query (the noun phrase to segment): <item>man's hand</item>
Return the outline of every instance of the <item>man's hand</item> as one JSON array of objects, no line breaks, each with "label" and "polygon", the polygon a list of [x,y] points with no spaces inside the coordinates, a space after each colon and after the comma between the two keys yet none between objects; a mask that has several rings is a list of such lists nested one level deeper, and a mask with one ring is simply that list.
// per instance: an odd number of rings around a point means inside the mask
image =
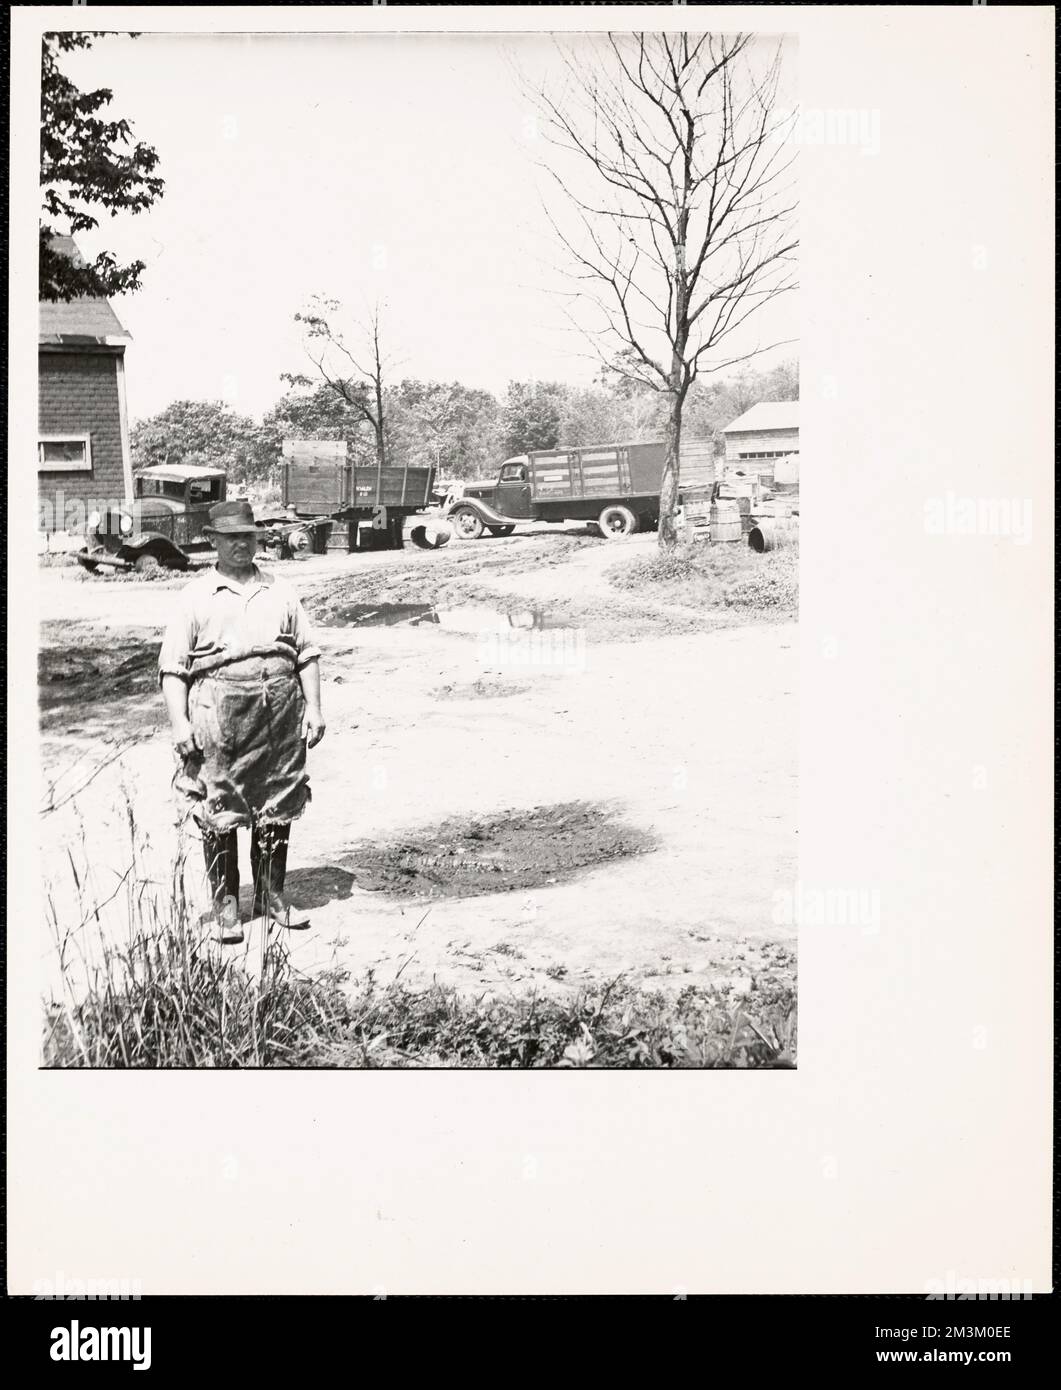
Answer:
[{"label": "man's hand", "polygon": [[191,722],[186,718],[182,720],[175,720],[172,724],[172,734],[174,746],[178,754],[183,758],[188,758],[194,755],[198,750]]},{"label": "man's hand", "polygon": [[307,706],[303,717],[302,736],[306,739],[308,748],[314,748],[324,737],[326,726],[321,711],[318,707]]}]

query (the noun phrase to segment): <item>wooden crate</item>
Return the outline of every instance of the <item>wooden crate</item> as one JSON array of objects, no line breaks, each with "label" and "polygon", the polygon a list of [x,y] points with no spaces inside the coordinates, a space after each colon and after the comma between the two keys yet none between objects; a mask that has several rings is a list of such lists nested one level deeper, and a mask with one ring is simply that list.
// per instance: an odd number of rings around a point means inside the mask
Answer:
[{"label": "wooden crate", "polygon": [[706,487],[710,490],[716,479],[716,469],[713,440],[707,439],[688,439],[682,438],[679,449],[679,483],[682,488]]}]

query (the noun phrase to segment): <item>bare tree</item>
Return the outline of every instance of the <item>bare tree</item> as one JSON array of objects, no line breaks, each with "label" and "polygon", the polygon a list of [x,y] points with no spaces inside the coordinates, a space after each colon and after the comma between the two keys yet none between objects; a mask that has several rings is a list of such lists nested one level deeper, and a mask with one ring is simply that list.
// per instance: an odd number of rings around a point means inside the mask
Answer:
[{"label": "bare tree", "polygon": [[666,401],[666,457],[660,502],[660,546],[674,545],[683,404],[697,374],[720,371],[780,344],[764,344],[739,352],[730,335],[767,303],[795,286],[795,204],[789,172],[794,158],[785,138],[794,116],[778,109],[783,53],[780,43],[767,55],[753,36],[676,34],[609,35],[601,61],[587,64],[584,53],[563,53],[564,89],[555,95],[545,83],[531,91],[554,153],[545,166],[562,195],[546,212],[572,264],[572,311],[590,305],[595,317],[588,323],[571,314],[606,367],[664,394]]},{"label": "bare tree", "polygon": [[[294,315],[295,321],[303,325],[303,347],[320,380],[354,411],[356,416],[373,430],[378,465],[385,468],[387,460],[386,424],[384,397],[386,380],[395,364],[386,357],[381,346],[381,307],[377,303],[366,323],[356,325],[358,340],[356,349],[351,349],[337,323],[342,308],[338,301],[317,294],[308,308]],[[311,387],[318,384],[318,380],[306,374],[283,373],[281,378],[293,386]]]}]

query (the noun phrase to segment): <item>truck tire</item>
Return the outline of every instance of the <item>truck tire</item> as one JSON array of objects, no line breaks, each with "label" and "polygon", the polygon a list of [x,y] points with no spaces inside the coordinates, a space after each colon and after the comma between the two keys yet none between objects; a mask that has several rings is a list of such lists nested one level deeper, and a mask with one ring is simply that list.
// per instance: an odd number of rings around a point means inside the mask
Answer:
[{"label": "truck tire", "polygon": [[605,538],[614,539],[634,534],[639,528],[638,518],[629,508],[620,504],[610,504],[602,509],[597,523]]},{"label": "truck tire", "polygon": [[505,537],[511,535],[515,529],[515,525],[503,525],[501,526],[488,526],[487,529],[492,536],[499,537]]},{"label": "truck tire", "polygon": [[160,560],[153,554],[148,553],[138,556],[134,563],[134,568],[137,573],[146,576],[156,576],[161,568]]},{"label": "truck tire", "polygon": [[410,538],[415,545],[420,548],[430,550],[438,549],[448,543],[452,536],[452,529],[448,527],[428,529],[426,525],[420,525],[413,528],[410,532]]},{"label": "truck tire", "polygon": [[476,511],[469,507],[459,507],[449,514],[457,535],[462,539],[474,540],[483,536],[484,524]]}]

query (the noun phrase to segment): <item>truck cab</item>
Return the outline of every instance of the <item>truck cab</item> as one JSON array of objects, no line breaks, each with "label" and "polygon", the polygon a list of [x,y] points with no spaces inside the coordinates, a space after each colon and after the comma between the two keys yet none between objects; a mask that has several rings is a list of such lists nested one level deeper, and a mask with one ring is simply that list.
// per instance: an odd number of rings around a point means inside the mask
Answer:
[{"label": "truck cab", "polygon": [[533,515],[529,470],[529,456],[523,455],[505,460],[500,466],[496,481],[478,482],[466,485],[463,496],[476,498],[488,503],[499,515],[516,519],[531,519]]},{"label": "truck cab", "polygon": [[147,467],[134,477],[134,497],[129,501],[108,507],[104,513],[94,512],[88,518],[85,548],[78,554],[79,563],[91,571],[100,565],[148,570],[162,566],[179,569],[188,568],[188,551],[209,550],[211,546],[202,533],[208,523],[210,507],[226,498],[226,473],[220,469],[178,464]]},{"label": "truck cab", "polygon": [[532,497],[529,455],[518,455],[505,460],[500,466],[496,479],[471,482],[463,485],[461,495],[448,513],[459,535],[469,539],[477,538],[486,530],[492,535],[509,535],[514,529],[512,522],[537,519]]}]

